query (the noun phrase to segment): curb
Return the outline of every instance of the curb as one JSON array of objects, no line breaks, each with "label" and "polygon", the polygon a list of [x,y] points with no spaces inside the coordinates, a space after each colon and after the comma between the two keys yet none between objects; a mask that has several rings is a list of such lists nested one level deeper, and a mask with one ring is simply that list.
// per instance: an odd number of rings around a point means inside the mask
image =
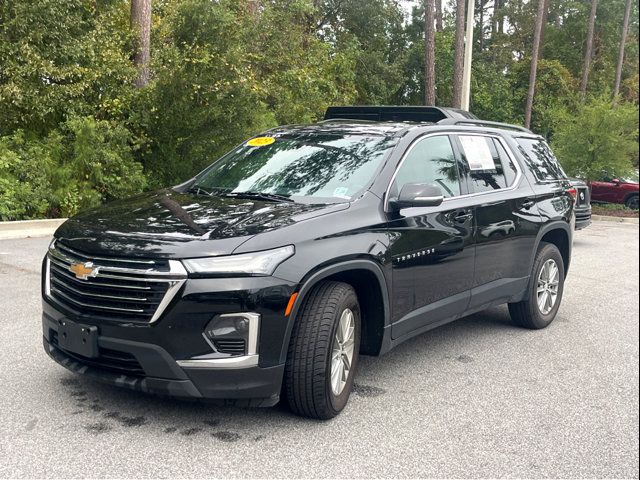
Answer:
[{"label": "curb", "polygon": [[59,219],[50,219],[34,220],[18,221],[0,222],[0,240],[9,239],[15,239],[33,237],[51,236],[61,224],[67,220],[66,218],[61,218]]},{"label": "curb", "polygon": [[597,221],[603,221],[619,223],[634,224],[639,225],[639,218],[627,217],[603,216],[605,215],[592,215],[592,220]]}]

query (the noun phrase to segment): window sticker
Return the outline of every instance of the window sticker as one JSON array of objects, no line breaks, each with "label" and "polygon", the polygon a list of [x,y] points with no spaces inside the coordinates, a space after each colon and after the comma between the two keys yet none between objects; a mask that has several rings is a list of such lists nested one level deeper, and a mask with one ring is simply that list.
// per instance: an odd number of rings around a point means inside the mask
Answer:
[{"label": "window sticker", "polygon": [[461,143],[471,171],[486,170],[495,170],[496,168],[493,157],[486,138],[479,136],[460,136],[459,138]]},{"label": "window sticker", "polygon": [[247,141],[247,145],[253,147],[260,147],[270,145],[274,143],[275,142],[275,138],[271,137],[257,137]]}]

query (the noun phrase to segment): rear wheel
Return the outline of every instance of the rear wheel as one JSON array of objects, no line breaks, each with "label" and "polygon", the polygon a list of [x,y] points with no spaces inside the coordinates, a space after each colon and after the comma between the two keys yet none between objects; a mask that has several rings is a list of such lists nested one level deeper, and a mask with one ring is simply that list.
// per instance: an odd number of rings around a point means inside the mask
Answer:
[{"label": "rear wheel", "polygon": [[313,289],[305,301],[295,322],[290,343],[285,370],[284,387],[287,400],[291,410],[300,415],[318,419],[329,419],[337,415],[346,405],[352,388],[354,375],[358,359],[361,323],[360,310],[356,294],[351,286],[343,282],[328,281],[320,284]]},{"label": "rear wheel", "polygon": [[563,293],[565,276],[563,259],[557,247],[549,243],[542,243],[536,255],[526,298],[521,302],[509,304],[509,311],[512,318],[515,323],[526,328],[535,329],[545,328],[554,320],[560,305]]},{"label": "rear wheel", "polygon": [[625,204],[628,208],[635,210],[639,210],[639,196],[637,195],[633,195],[626,199]]}]

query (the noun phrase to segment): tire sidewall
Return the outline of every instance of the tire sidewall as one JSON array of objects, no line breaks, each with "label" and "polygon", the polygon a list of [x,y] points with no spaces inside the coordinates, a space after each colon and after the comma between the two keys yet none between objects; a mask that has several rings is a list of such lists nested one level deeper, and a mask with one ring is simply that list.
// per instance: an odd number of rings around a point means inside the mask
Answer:
[{"label": "tire sidewall", "polygon": [[[326,358],[325,385],[325,390],[327,405],[337,414],[346,406],[352,389],[355,372],[358,364],[361,327],[361,314],[360,309],[355,292],[350,291],[344,298],[336,310],[336,316],[331,333],[331,341],[328,349]],[[355,325],[354,340],[354,351],[352,364],[347,381],[340,395],[336,396],[333,392],[331,385],[331,357],[335,340],[336,332],[340,322],[340,318],[343,312],[347,308],[353,312]]]},{"label": "tire sidewall", "polygon": [[[549,325],[555,318],[559,309],[563,297],[565,278],[564,262],[562,256],[559,251],[554,245],[546,244],[540,251],[535,264],[531,284],[529,296],[529,302],[531,307],[532,319],[538,328],[543,328]],[[558,293],[555,305],[549,313],[545,315],[539,310],[537,294],[538,279],[543,266],[548,260],[554,260],[559,270],[559,278]]]}]

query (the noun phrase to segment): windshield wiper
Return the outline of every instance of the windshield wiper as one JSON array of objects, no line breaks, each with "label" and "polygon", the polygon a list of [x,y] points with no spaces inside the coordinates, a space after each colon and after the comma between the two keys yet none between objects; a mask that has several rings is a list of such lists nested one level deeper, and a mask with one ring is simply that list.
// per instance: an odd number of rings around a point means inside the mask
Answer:
[{"label": "windshield wiper", "polygon": [[196,185],[197,186],[191,186],[187,191],[187,192],[192,193],[199,195],[203,194],[208,196],[212,196],[214,192],[211,192],[201,187]]},{"label": "windshield wiper", "polygon": [[229,192],[224,194],[224,196],[232,197],[237,198],[245,198],[262,200],[295,203],[289,196],[270,193],[258,192],[254,192],[248,191],[246,192]]}]

